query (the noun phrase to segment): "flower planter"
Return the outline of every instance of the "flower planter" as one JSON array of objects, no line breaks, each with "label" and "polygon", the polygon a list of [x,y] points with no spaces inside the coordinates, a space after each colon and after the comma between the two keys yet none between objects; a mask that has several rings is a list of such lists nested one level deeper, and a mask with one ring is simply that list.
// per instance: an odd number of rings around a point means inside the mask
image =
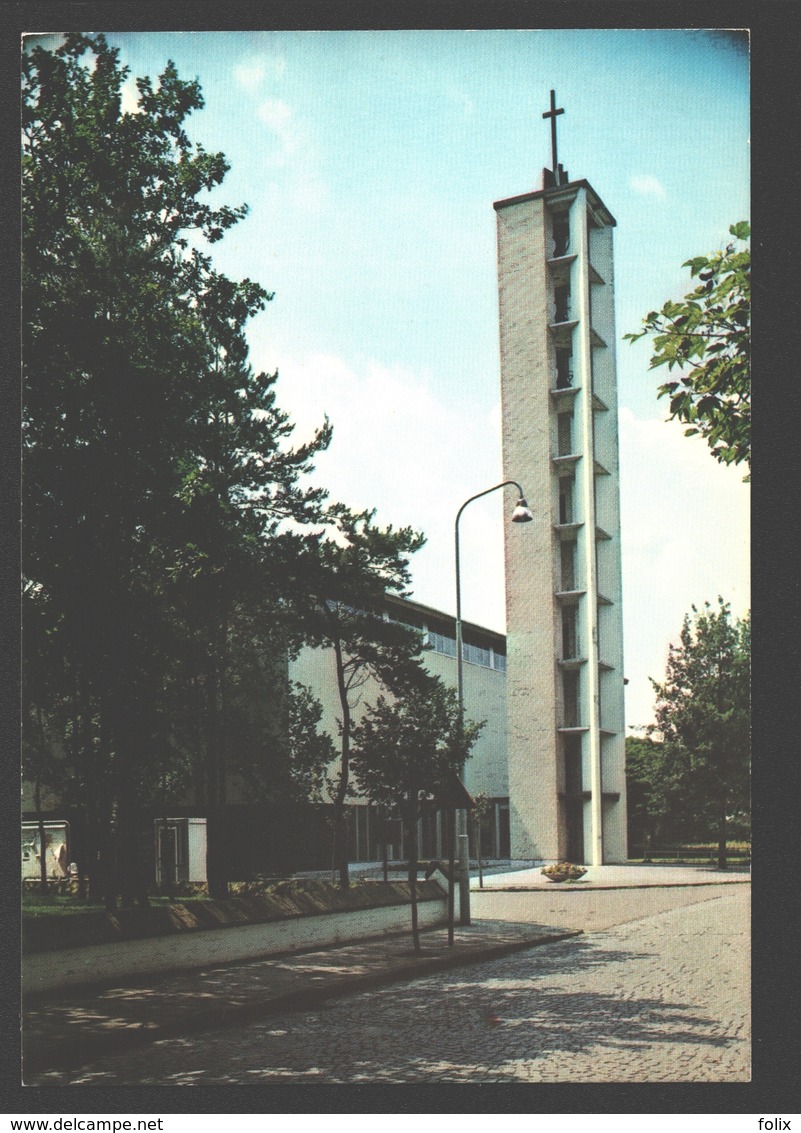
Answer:
[{"label": "flower planter", "polygon": [[556,883],[560,883],[580,880],[586,872],[586,868],[570,863],[556,863],[552,865],[544,867],[540,872],[550,881]]}]

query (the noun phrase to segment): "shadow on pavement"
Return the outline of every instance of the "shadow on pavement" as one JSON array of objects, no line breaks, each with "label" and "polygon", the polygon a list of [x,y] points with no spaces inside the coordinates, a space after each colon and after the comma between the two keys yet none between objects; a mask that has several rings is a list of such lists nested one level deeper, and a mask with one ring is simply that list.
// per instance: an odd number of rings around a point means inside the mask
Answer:
[{"label": "shadow on pavement", "polygon": [[[207,1032],[198,1043],[191,1036],[160,1040],[146,1049],[100,1061],[67,1077],[42,1072],[28,1084],[58,1084],[58,1080],[84,1084],[224,1084],[228,1073],[238,1082],[323,1081],[327,1082],[435,1080],[468,1081],[490,1065],[494,1080],[520,1081],[521,1063],[531,1063],[534,1076],[537,1061],[557,1051],[565,1060],[565,1078],[570,1078],[570,1060],[601,1048],[620,1051],[621,1059],[659,1043],[688,1044],[703,1048],[721,1048],[735,1040],[711,1032],[716,1022],[681,1002],[663,1001],[622,986],[618,994],[565,990],[564,977],[567,965],[577,973],[612,964],[624,966],[647,957],[647,953],[607,948],[581,937],[516,955],[516,973],[523,958],[531,960],[530,974],[509,976],[497,962],[487,962],[339,1000],[327,1000],[313,1008],[266,1018],[231,1037],[230,1029]],[[558,975],[560,986],[549,982]]]}]

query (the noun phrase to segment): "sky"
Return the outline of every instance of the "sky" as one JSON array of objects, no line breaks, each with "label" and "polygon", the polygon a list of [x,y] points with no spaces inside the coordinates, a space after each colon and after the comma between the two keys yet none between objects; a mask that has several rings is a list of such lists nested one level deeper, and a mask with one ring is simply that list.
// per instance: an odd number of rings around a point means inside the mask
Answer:
[{"label": "sky", "polygon": [[[652,721],[654,694],[648,678],[663,679],[668,651],[691,607],[723,596],[738,617],[749,609],[749,488],[740,469],[717,464],[702,439],[685,437],[655,393],[664,371],[648,372],[649,342],[622,342],[648,312],[692,288],[685,260],[724,247],[730,224],[749,218],[749,59],[743,38],[723,31],[635,30],[368,31],[109,33],[133,76],[159,74],[171,58],[183,79],[199,78],[206,106],[188,120],[189,137],[226,154],[232,169],[216,195],[218,203],[249,204],[250,214],[212,249],[215,266],[233,277],[256,279],[276,296],[250,326],[251,361],[257,370],[279,371],[278,397],[303,440],[327,413],[335,427],[331,448],[318,458],[315,479],[351,507],[375,507],[379,522],[423,530],[428,543],[413,559],[413,598],[454,614],[453,526],[461,503],[502,480],[495,216],[492,202],[540,188],[542,167],[550,164],[550,126],[542,118],[552,87],[565,113],[558,118],[559,158],[573,179],[587,178],[615,218],[615,277],[620,444],[626,710],[629,728]],[[496,630],[505,630],[501,491],[468,507],[460,523],[463,617]],[[133,79],[126,86],[125,105],[134,108]]]}]

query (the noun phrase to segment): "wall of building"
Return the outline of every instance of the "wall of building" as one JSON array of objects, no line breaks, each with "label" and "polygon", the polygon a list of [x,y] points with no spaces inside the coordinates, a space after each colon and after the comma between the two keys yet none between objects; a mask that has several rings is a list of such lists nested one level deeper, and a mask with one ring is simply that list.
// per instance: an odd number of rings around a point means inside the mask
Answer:
[{"label": "wall of building", "polygon": [[604,282],[592,287],[592,323],[606,345],[593,351],[593,389],[608,409],[594,414],[596,459],[610,474],[597,477],[597,522],[612,538],[598,545],[598,590],[609,602],[598,607],[598,654],[608,667],[600,675],[601,777],[605,798],[603,812],[603,853],[605,862],[627,861],[624,676],[619,468],[618,400],[616,370],[616,330],[614,289],[613,229],[600,225],[590,229],[589,248],[591,262]]},{"label": "wall of building", "polygon": [[520,481],[535,519],[532,524],[505,526],[506,576],[508,733],[511,852],[514,859],[544,859],[558,856],[558,768],[554,753],[554,722],[561,709],[556,678],[554,650],[557,613],[553,605],[555,548],[553,525],[554,500],[550,461],[554,443],[549,391],[554,360],[548,351],[549,297],[545,273],[549,238],[543,200],[527,198],[498,211],[498,259],[504,477]]},{"label": "wall of building", "polygon": [[[486,721],[465,768],[465,784],[470,794],[483,793],[495,798],[508,796],[506,732],[506,673],[499,669],[465,660],[463,666],[465,714],[469,720]],[[321,703],[323,711],[321,726],[338,743],[338,720],[342,717],[337,685],[334,653],[332,649],[318,648],[304,648],[296,660],[290,663],[290,679],[311,689]],[[455,656],[428,647],[424,655],[427,669],[455,690],[457,681]],[[369,678],[352,696],[354,722],[358,720],[368,705],[373,704],[382,690],[373,678]],[[490,640],[497,641],[497,636],[475,647],[490,651]],[[494,650],[488,659],[498,664]],[[468,634],[467,647],[469,651],[472,635]],[[448,628],[437,622],[438,628]]]},{"label": "wall of building", "polygon": [[[330,867],[331,830],[322,807],[273,807],[253,798],[253,791],[232,767],[228,775],[226,804],[220,817],[231,880]],[[465,625],[464,695],[467,718],[485,723],[465,769],[464,783],[472,794],[484,793],[497,802],[484,842],[486,856],[497,856],[499,846],[506,846],[501,810],[509,794],[507,770],[505,641],[502,636],[471,625]],[[451,687],[456,688],[455,622],[450,616],[412,603],[394,602],[387,615],[417,627],[430,643],[424,654],[427,669]],[[289,680],[308,686],[323,706],[321,726],[338,744],[338,720],[341,714],[333,649],[306,647],[288,666]],[[349,824],[349,856],[351,861],[378,861],[383,853],[385,837],[389,844],[388,855],[392,860],[402,857],[403,849],[399,822],[384,829],[374,808],[358,797],[353,800]],[[70,820],[76,856],[83,865],[83,814],[63,806],[57,794],[47,793],[42,805],[48,820],[56,818]],[[149,876],[156,877],[156,825],[163,819],[164,811],[148,808],[144,813],[139,850]],[[422,826],[420,849],[424,856],[444,855],[442,823],[433,816]],[[355,722],[383,690],[370,677],[351,697]],[[168,812],[184,821],[203,816],[205,810],[183,797],[168,801]],[[26,781],[23,785],[23,815],[33,818],[33,786]],[[330,773],[336,775],[337,765],[332,762]]]}]

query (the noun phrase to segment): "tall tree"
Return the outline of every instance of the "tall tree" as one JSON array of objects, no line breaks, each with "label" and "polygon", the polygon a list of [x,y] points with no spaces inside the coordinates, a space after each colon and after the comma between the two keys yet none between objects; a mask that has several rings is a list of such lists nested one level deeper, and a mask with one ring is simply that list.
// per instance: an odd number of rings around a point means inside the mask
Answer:
[{"label": "tall tree", "polygon": [[660,786],[681,797],[684,812],[708,823],[718,834],[718,868],[726,869],[727,824],[731,815],[748,811],[750,755],[750,618],[732,620],[729,605],[719,598],[716,610],[707,602],[701,611],[694,607],[684,620],[678,645],[670,645],[665,681],[661,683],[651,680],[657,696],[654,724],[649,731],[658,739],[662,765]]},{"label": "tall tree", "polygon": [[651,369],[663,366],[681,371],[676,378],[659,385],[658,396],[670,397],[670,416],[689,425],[684,434],[704,437],[717,460],[726,464],[751,463],[750,274],[749,224],[743,220],[728,229],[735,240],[722,251],[690,259],[683,264],[699,284],[680,301],[667,301],[660,311],[650,311],[643,321],[644,330],[623,336],[633,343],[646,335],[655,335]]},{"label": "tall tree", "polygon": [[390,682],[391,698],[380,694],[354,729],[353,768],[360,787],[375,804],[398,811],[403,821],[411,899],[412,932],[415,951],[420,950],[417,902],[418,828],[423,806],[430,803],[446,790],[468,756],[482,726],[462,721],[456,695],[419,663]]},{"label": "tall tree", "polygon": [[[329,442],[327,424],[306,446],[290,447],[291,424],[275,405],[275,375],[254,374],[248,364],[244,326],[271,296],[252,281],[233,282],[216,272],[201,245],[216,243],[247,209],[211,205],[206,195],[222,183],[228,168],[225,158],[190,142],[183,123],[204,104],[198,83],[182,81],[170,62],[156,82],[140,77],[136,111],[122,111],[122,90],[128,74],[103,36],[70,34],[55,52],[35,47],[23,57],[24,546],[26,625],[34,612],[48,624],[36,638],[51,662],[26,666],[26,702],[51,712],[57,702],[70,715],[64,731],[75,796],[85,803],[93,886],[114,901],[113,885],[103,880],[121,851],[131,854],[142,805],[156,782],[169,780],[172,743],[167,695],[189,685],[196,700],[206,799],[212,811],[224,800],[228,690],[233,626],[256,594],[276,597],[280,565],[296,549],[300,536],[277,537],[280,523],[317,518],[324,493],[299,487],[316,451]],[[128,862],[119,875],[126,888],[137,872]]]},{"label": "tall tree", "polygon": [[[155,612],[146,583],[147,540],[143,536],[173,489],[174,434],[200,340],[196,325],[169,302],[181,290],[170,276],[181,272],[171,247],[158,245],[153,218],[161,206],[144,200],[163,189],[162,206],[182,195],[172,147],[180,147],[177,106],[183,94],[170,74],[149,113],[120,116],[120,90],[124,75],[102,39],[75,35],[54,54],[37,48],[23,57],[23,212],[24,512],[23,564],[26,577],[26,607],[50,612],[49,643],[65,659],[64,676],[72,694],[71,750],[75,759],[76,793],[86,799],[94,883],[110,867],[113,851],[108,835],[117,787],[131,801],[129,746],[143,715],[126,720],[141,684],[143,651],[150,653],[147,628]],[[183,222],[194,227],[201,215],[184,207]],[[27,666],[26,681],[36,680],[36,666]]]},{"label": "tall tree", "polygon": [[210,893],[220,897],[226,894],[222,816],[234,748],[255,754],[281,750],[276,721],[265,729],[264,711],[257,729],[242,735],[244,722],[256,725],[258,716],[240,694],[243,687],[254,688],[248,669],[264,678],[263,705],[273,704],[273,718],[284,695],[285,673],[276,661],[299,643],[299,631],[289,615],[288,592],[299,580],[293,561],[304,550],[316,551],[318,536],[298,534],[299,525],[322,521],[325,492],[301,483],[311,470],[314,455],[329,443],[331,431],[327,421],[307,444],[291,447],[292,422],[276,404],[275,375],[255,374],[248,363],[244,324],[260,303],[259,290],[247,282],[237,285],[210,271],[200,306],[209,338],[209,361],[199,381],[180,493],[182,508],[174,528],[172,583],[190,650],[184,660],[195,687],[195,702],[201,713],[196,758],[203,766],[198,800],[207,809],[209,846],[207,862]]},{"label": "tall tree", "polygon": [[471,823],[474,849],[479,871],[479,885],[483,890],[482,833],[494,813],[494,801],[484,791],[473,796],[474,805],[471,817]]},{"label": "tall tree", "polygon": [[629,845],[643,847],[646,853],[667,839],[706,836],[706,830],[698,827],[694,816],[685,812],[684,784],[681,761],[665,753],[663,745],[650,736],[628,736],[626,740],[626,780]]},{"label": "tall tree", "polygon": [[419,633],[385,616],[386,595],[404,596],[409,583],[409,556],[423,544],[424,537],[409,528],[378,527],[372,511],[357,513],[340,504],[333,504],[328,513],[332,526],[327,537],[307,557],[312,570],[307,584],[315,599],[304,614],[308,641],[330,649],[340,707],[338,767],[330,782],[329,797],[332,806],[333,860],[343,890],[349,886],[347,804],[353,793],[350,771],[350,757],[354,718],[365,685],[370,679],[384,685],[414,668],[423,646]]}]

